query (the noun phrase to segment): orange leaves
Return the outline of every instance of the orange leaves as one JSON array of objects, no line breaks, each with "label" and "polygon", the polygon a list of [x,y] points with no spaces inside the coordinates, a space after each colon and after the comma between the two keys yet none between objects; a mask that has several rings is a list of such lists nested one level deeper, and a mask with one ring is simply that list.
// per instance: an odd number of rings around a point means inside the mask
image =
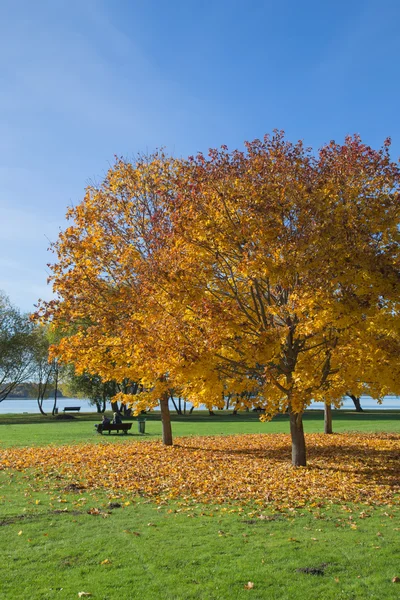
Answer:
[{"label": "orange leaves", "polygon": [[[400,490],[400,465],[398,459],[399,435],[380,434],[370,435],[308,435],[309,449],[309,468],[294,469],[289,466],[290,442],[289,436],[281,434],[180,438],[175,447],[163,447],[159,442],[147,442],[116,445],[93,445],[10,449],[2,452],[0,468],[37,469],[38,477],[62,479],[66,478],[83,481],[87,490],[106,489],[147,496],[160,502],[179,497],[185,503],[203,502],[214,503],[251,502],[261,507],[270,504],[283,508],[303,506],[308,503],[357,502],[368,504],[388,504],[396,502],[396,495]],[[98,509],[90,509],[90,515],[107,516]],[[360,518],[366,517],[368,513],[362,512]]]}]

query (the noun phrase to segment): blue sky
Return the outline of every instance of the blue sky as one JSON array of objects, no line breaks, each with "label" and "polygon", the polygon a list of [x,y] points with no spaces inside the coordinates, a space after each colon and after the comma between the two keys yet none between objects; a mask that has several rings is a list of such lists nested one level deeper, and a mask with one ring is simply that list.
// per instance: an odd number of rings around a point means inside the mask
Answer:
[{"label": "blue sky", "polygon": [[223,144],[235,148],[276,128],[284,129],[291,140],[301,139],[316,149],[329,140],[341,141],[347,133],[360,133],[364,141],[378,147],[390,135],[394,160],[400,155],[399,93],[400,7],[398,0],[354,0],[327,2],[320,0],[243,1],[227,0],[129,0],[0,0],[0,286],[22,310],[30,311],[39,297],[50,298],[46,265],[53,257],[46,249],[65,225],[64,216],[67,206],[81,201],[86,184],[102,179],[115,154],[133,158],[137,152],[147,152],[164,145],[174,155],[185,155]]}]

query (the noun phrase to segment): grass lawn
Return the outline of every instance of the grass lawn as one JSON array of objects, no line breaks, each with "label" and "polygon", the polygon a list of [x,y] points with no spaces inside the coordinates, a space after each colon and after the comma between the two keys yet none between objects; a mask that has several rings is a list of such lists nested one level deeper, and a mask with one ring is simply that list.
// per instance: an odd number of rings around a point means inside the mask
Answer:
[{"label": "grass lawn", "polygon": [[[146,415],[146,435],[139,435],[136,421],[133,420],[131,432],[129,436],[112,434],[100,436],[94,429],[94,424],[101,420],[96,413],[84,413],[75,415],[69,415],[69,419],[56,418],[49,416],[16,414],[12,415],[0,415],[0,447],[15,446],[24,446],[52,444],[84,443],[88,441],[97,443],[129,441],[133,437],[138,440],[161,438],[161,424],[159,412]],[[252,412],[235,415],[225,411],[216,411],[214,418],[207,413],[198,411],[191,415],[183,416],[172,414],[173,436],[208,435],[227,435],[249,433],[289,433],[289,421],[287,415],[280,415],[274,418],[272,422],[261,423],[257,414]],[[333,411],[334,432],[354,431],[367,432],[383,431],[400,433],[400,411],[376,410],[365,411],[361,413],[345,410]],[[323,411],[316,410],[307,412],[304,416],[304,425],[306,433],[323,432]]]},{"label": "grass lawn", "polygon": [[[381,507],[364,509],[356,506],[332,506],[327,509],[277,512],[256,510],[249,507],[198,506],[187,512],[176,502],[158,507],[145,499],[134,500],[125,495],[114,497],[99,491],[93,495],[56,490],[38,488],[33,477],[1,473],[0,479],[2,486],[0,532],[2,575],[0,593],[1,599],[40,600],[59,598],[75,599],[81,591],[91,593],[93,598],[105,600],[153,599],[168,600],[249,598],[278,600],[398,599],[400,584],[392,583],[393,577],[400,575],[399,530],[399,509]],[[249,581],[255,584],[253,589],[244,589]]]},{"label": "grass lawn", "polygon": [[[251,489],[250,465],[256,477],[277,468],[277,484],[290,486],[294,473],[280,451],[268,458],[253,450],[234,450],[232,456],[223,454],[231,442],[227,437],[218,447],[218,438],[210,441],[191,440],[165,454],[158,444],[139,445],[142,451],[135,453],[135,440],[158,440],[161,433],[159,415],[148,415],[145,436],[100,436],[94,432],[93,424],[99,417],[91,414],[64,421],[30,415],[0,415],[0,534],[1,600],[19,600],[73,599],[85,591],[97,600],[190,600],[220,600],[250,598],[262,600],[330,600],[399,599],[400,584],[391,581],[400,575],[400,506],[394,476],[398,469],[395,458],[397,442],[400,451],[400,437],[377,439],[372,453],[363,435],[356,455],[333,441],[342,436],[326,436],[332,439],[333,455],[316,448],[310,454],[314,467],[296,473],[300,483],[310,481],[317,491],[323,473],[326,486],[342,481],[351,488],[353,479],[361,491],[371,477],[370,483],[386,492],[393,487],[392,499],[383,504],[369,505],[367,493],[365,503],[330,502],[330,496],[302,507],[259,506],[251,500],[242,501],[231,494],[229,483],[243,483],[242,490]],[[236,416],[218,414],[214,417],[202,414],[173,418],[174,435],[217,435],[275,432],[288,432],[288,422],[284,415],[267,424],[259,423],[254,412]],[[161,471],[166,482],[169,477],[168,468],[175,469],[174,482],[187,482],[186,465],[198,478],[186,490],[187,497],[147,497],[122,488],[106,489],[100,473],[114,473],[119,462],[127,456],[130,466],[137,456],[138,464],[131,473],[144,473],[149,482]],[[334,431],[387,432],[399,433],[400,411],[372,411],[359,414],[348,411],[334,412]],[[232,470],[224,483],[226,498],[199,503],[194,483],[202,488],[202,478],[208,477],[212,485],[223,465]],[[39,466],[27,469],[22,462],[1,470],[2,448],[37,460]],[[92,449],[97,474],[90,486],[80,486],[75,474],[89,459]],[[321,412],[306,414],[305,423],[306,433],[321,432],[323,424]],[[59,456],[53,466],[40,462],[42,456]],[[204,458],[206,442],[219,449]],[[49,446],[56,447],[31,451],[26,446]],[[69,458],[62,448],[56,448],[61,444],[68,444]],[[72,455],[82,459],[72,463]],[[161,460],[159,470],[154,460]]]}]

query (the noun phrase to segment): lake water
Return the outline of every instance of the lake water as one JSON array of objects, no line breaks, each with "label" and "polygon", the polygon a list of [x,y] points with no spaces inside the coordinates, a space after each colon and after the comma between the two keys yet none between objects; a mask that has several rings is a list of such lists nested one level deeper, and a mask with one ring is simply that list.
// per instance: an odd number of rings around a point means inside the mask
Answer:
[{"label": "lake water", "polygon": [[[12,413],[16,414],[29,413],[40,413],[36,400],[28,399],[7,399],[0,403],[0,414],[8,414]],[[368,396],[361,396],[361,404],[364,409],[382,409],[387,410],[400,409],[400,396],[386,396],[381,406],[377,402]],[[59,412],[62,412],[63,408],[67,406],[81,406],[81,412],[96,412],[95,406],[91,405],[86,399],[58,398],[57,405]],[[53,405],[53,399],[48,399],[43,402],[43,408],[46,413],[51,413]],[[354,409],[354,404],[350,398],[346,398],[343,403],[343,409]],[[323,409],[323,403],[313,403],[309,409]],[[191,408],[191,403],[187,403],[187,410]],[[174,408],[170,401],[170,407],[172,411]],[[200,406],[199,409],[204,409],[204,406]]]}]

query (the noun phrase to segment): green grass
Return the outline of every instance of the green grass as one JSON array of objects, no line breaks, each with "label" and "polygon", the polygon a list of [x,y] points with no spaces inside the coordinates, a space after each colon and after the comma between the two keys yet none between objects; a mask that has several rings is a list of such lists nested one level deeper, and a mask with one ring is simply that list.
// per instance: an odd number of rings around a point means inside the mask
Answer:
[{"label": "green grass", "polygon": [[[365,508],[332,506],[326,510],[277,512],[263,512],[265,519],[259,519],[259,512],[232,506],[199,506],[188,512],[178,503],[158,507],[143,499],[111,498],[100,492],[93,494],[65,492],[65,483],[59,482],[59,490],[38,488],[32,475],[13,474],[1,472],[0,565],[2,574],[0,596],[1,600],[43,600],[56,598],[75,599],[80,591],[90,592],[95,599],[109,600],[150,599],[159,600],[220,599],[317,600],[398,599],[400,585],[391,582],[393,577],[400,575],[399,530],[398,508]],[[90,515],[87,511],[95,506],[108,517]],[[108,508],[109,501],[121,503],[121,508]],[[252,591],[243,587],[250,581],[254,583]],[[297,569],[315,570],[308,573]]]},{"label": "green grass", "polygon": [[[146,432],[144,436],[138,434],[137,424],[134,420],[130,435],[97,435],[93,424],[101,420],[96,413],[85,413],[74,416],[69,414],[70,419],[55,418],[50,416],[15,414],[17,415],[0,415],[0,447],[54,444],[71,444],[89,442],[98,443],[113,442],[123,442],[133,439],[159,439],[161,435],[160,414],[152,413],[146,416]],[[235,416],[228,412],[216,411],[214,418],[204,412],[198,411],[189,416],[172,415],[173,436],[208,435],[229,435],[238,433],[264,433],[289,432],[289,424],[287,415],[279,415],[270,423],[261,423],[256,412],[240,413]],[[369,432],[379,431],[400,432],[400,411],[374,410],[361,413],[343,410],[333,412],[334,432],[352,431]],[[310,411],[304,415],[305,432],[323,432],[323,411]]]},{"label": "green grass", "polygon": [[[37,600],[78,598],[78,591],[90,592],[94,599],[111,600],[220,600],[250,598],[260,600],[330,600],[399,599],[400,584],[392,583],[393,577],[400,577],[399,507],[334,506],[281,512],[265,511],[261,520],[259,509],[234,504],[190,507],[180,502],[158,506],[149,500],[121,494],[114,498],[103,491],[75,490],[58,475],[42,484],[32,472],[0,471],[0,566],[2,574],[0,582],[0,600]],[[145,439],[159,439],[162,431],[159,414],[147,415],[146,435],[139,437],[135,421],[130,436],[99,436],[92,425],[100,419],[92,413],[65,420],[37,415],[0,415],[0,447],[79,443],[83,442],[112,444]],[[173,415],[174,436],[270,432],[288,432],[288,417],[281,416],[268,423],[260,423],[255,413],[242,413],[237,416],[217,412],[215,418],[199,412],[186,417]],[[351,411],[334,411],[334,431],[385,431],[400,432],[400,411],[370,411],[359,414]],[[305,415],[305,432],[323,431],[323,415],[316,411]],[[110,501],[120,503],[120,508],[109,508]],[[249,580],[254,583],[254,589],[244,589]],[[87,513],[92,508],[99,509],[97,516]]]}]

